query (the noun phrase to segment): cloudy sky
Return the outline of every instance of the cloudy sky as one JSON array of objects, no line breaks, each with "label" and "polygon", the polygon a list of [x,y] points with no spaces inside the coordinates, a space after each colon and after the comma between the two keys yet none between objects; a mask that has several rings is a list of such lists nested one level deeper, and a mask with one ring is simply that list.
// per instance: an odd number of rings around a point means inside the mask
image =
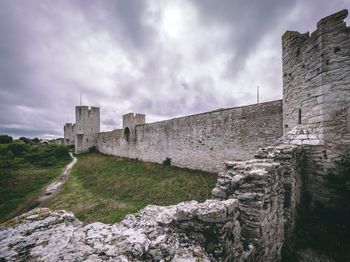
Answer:
[{"label": "cloudy sky", "polygon": [[0,0],[0,132],[18,136],[63,136],[63,123],[75,121],[74,108],[78,104],[81,91],[83,104],[101,107],[101,130],[106,131],[121,127],[121,116],[128,112],[145,113],[148,122],[223,108],[256,103],[256,85],[260,86],[261,101],[280,99],[282,95],[281,58],[281,36],[287,29],[302,32],[315,30],[318,20],[332,13],[350,7],[350,0],[191,0],[146,0],[60,0]]}]

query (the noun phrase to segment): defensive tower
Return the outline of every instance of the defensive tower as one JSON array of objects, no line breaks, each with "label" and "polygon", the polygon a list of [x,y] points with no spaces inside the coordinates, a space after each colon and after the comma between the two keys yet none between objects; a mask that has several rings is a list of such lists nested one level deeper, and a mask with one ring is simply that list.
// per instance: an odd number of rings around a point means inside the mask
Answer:
[{"label": "defensive tower", "polygon": [[64,126],[64,144],[69,145],[75,145],[75,124],[70,123],[66,123]]},{"label": "defensive tower", "polygon": [[327,189],[322,186],[327,171],[338,157],[350,149],[350,29],[344,21],[348,14],[348,10],[344,10],[319,20],[317,28],[312,34],[287,31],[282,37],[283,61],[283,129],[284,135],[297,125],[301,125],[307,129],[310,135],[318,137],[315,141],[318,146],[310,147],[308,154],[309,168],[307,172],[309,189],[318,201],[324,203],[328,201]]},{"label": "defensive tower", "polygon": [[75,153],[81,153],[90,150],[88,149],[97,145],[97,137],[100,130],[100,108],[96,107],[80,106],[76,106],[76,126]]},{"label": "defensive tower", "polygon": [[136,126],[141,124],[145,124],[145,114],[141,114],[137,113],[136,114],[132,113],[128,113],[128,114],[123,115],[123,121],[124,139],[128,142],[135,141],[136,139]]}]

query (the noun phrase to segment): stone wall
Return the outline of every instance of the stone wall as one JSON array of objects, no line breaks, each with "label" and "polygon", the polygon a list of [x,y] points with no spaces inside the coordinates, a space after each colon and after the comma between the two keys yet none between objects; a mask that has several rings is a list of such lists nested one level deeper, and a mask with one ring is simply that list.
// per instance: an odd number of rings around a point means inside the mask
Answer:
[{"label": "stone wall", "polygon": [[220,110],[153,123],[136,125],[129,127],[132,135],[129,140],[125,138],[125,129],[99,133],[97,146],[99,151],[106,154],[139,159],[145,161],[161,163],[168,158],[171,159],[171,164],[176,166],[215,172],[223,170],[223,162],[229,160],[244,160],[253,157],[256,150],[261,147],[274,144],[282,135],[282,102],[280,100],[271,102]]},{"label": "stone wall", "polygon": [[281,258],[281,251],[285,239],[293,232],[297,208],[301,198],[303,165],[304,157],[302,148],[298,146],[282,144],[276,147],[271,147],[260,150],[255,159],[247,161],[231,162],[226,162],[226,171],[219,174],[219,178],[216,186],[213,190],[213,196],[218,199],[222,200],[234,198],[239,200],[239,208],[240,214],[239,221],[242,228],[241,239],[245,239],[243,244],[248,250],[250,261],[279,261]]},{"label": "stone wall", "polygon": [[97,145],[98,132],[100,132],[100,109],[97,107],[93,107],[89,108],[88,106],[76,106],[76,126],[75,153],[81,153],[90,150],[88,149]]},{"label": "stone wall", "polygon": [[75,127],[77,125],[70,123],[66,123],[64,126],[64,144],[69,145],[75,145],[75,138],[76,134]]},{"label": "stone wall", "polygon": [[[344,20],[347,16],[348,12],[345,10],[325,18],[321,19],[317,25],[317,30],[311,34],[287,31],[282,37],[283,59],[283,111],[284,133],[286,133],[298,124],[302,124],[313,133],[318,135],[320,140],[349,139],[348,112],[350,101],[350,28],[346,26]],[[300,123],[299,120],[299,111],[300,113]]]},{"label": "stone wall", "polygon": [[301,123],[310,135],[314,135],[319,145],[306,150],[307,161],[306,166],[306,187],[310,194],[312,202],[317,202],[327,205],[332,205],[332,194],[326,184],[326,177],[328,170],[332,169],[334,162],[344,154],[350,151],[350,29],[344,21],[348,14],[347,9],[319,20],[316,30],[311,35],[288,31],[282,36],[283,56],[283,114],[284,134]]}]

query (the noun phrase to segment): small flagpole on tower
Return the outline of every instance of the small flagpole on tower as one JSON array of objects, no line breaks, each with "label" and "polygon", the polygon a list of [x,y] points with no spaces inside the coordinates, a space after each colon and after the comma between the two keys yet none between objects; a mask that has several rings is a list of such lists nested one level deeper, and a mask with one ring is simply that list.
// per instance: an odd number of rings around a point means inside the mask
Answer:
[{"label": "small flagpole on tower", "polygon": [[80,90],[80,106],[82,106],[82,92]]},{"label": "small flagpole on tower", "polygon": [[257,103],[259,103],[259,86],[257,86]]}]

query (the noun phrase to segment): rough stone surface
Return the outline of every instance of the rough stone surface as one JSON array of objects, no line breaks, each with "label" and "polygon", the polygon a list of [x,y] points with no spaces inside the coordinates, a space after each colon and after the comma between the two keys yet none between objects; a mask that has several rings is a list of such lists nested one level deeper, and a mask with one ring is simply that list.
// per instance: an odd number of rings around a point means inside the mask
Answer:
[{"label": "rough stone surface", "polygon": [[245,246],[250,246],[249,258],[253,261],[279,261],[281,257],[281,250],[285,239],[289,234],[293,232],[295,220],[296,209],[300,201],[302,172],[304,159],[302,147],[297,145],[280,144],[280,145],[259,150],[255,159],[247,161],[226,162],[226,171],[219,174],[218,182],[212,193],[214,197],[220,200],[234,198],[239,200],[240,222],[242,228],[241,239],[245,240]]},{"label": "rough stone surface", "polygon": [[[340,158],[342,154],[350,151],[350,28],[346,26],[344,19],[348,16],[348,11],[344,10],[319,20],[315,32],[302,34],[297,32],[288,31],[282,36],[283,58],[283,117],[284,135],[301,123],[309,133],[306,135],[314,137],[310,145],[319,145],[306,150],[307,159],[306,168],[306,189],[312,197],[311,202],[319,202],[325,205],[332,205],[332,192],[324,183],[327,170],[332,169],[334,162]],[[303,139],[299,139],[296,143],[303,143]]]},{"label": "rough stone surface", "polygon": [[[231,199],[226,201],[210,200],[200,204],[195,201],[183,202],[178,205],[165,207],[157,206],[148,206],[135,215],[128,215],[121,223],[110,225],[97,222],[85,226],[75,218],[73,214],[65,211],[53,211],[43,208],[35,209],[1,225],[0,232],[0,260],[11,261],[158,261],[216,261],[223,253],[228,254],[241,255],[243,251],[240,240],[240,226],[237,220],[238,212],[238,200]],[[214,248],[211,254],[205,251],[206,246],[210,244]],[[234,259],[234,255],[228,255],[226,259]]]},{"label": "rough stone surface", "polygon": [[[139,159],[145,161],[161,163],[168,158],[171,159],[171,164],[176,166],[215,172],[224,170],[223,162],[227,160],[246,160],[253,157],[255,152],[258,148],[273,144],[276,140],[282,136],[282,105],[280,100],[267,103],[225,109],[148,124],[144,124],[144,115],[136,114],[128,114],[123,117],[124,130],[117,130],[99,133],[97,147],[100,152],[107,154]],[[127,127],[130,131],[130,137],[126,140],[125,133]]]},{"label": "rough stone surface", "polygon": [[100,132],[100,109],[97,107],[80,106],[76,106],[76,124],[75,129],[76,133],[75,144],[75,153],[81,153],[89,151],[89,148],[97,146],[98,133]]},{"label": "rough stone surface", "polygon": [[67,122],[64,126],[64,144],[69,145],[75,145],[75,143],[76,129],[75,131],[76,124],[68,123]]}]

